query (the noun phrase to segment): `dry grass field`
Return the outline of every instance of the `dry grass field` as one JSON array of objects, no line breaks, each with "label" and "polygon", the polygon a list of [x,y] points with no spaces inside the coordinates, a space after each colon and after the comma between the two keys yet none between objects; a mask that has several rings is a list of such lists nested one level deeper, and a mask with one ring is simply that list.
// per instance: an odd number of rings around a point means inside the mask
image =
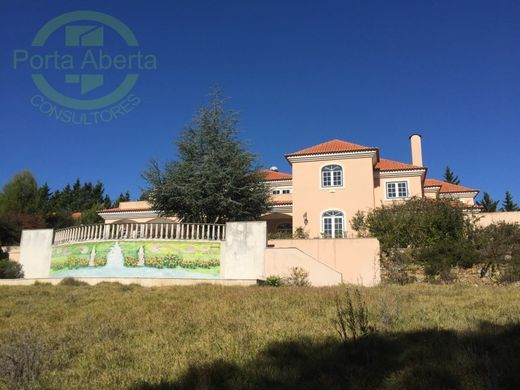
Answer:
[{"label": "dry grass field", "polygon": [[291,389],[314,388],[324,389],[357,388],[461,388],[465,389],[520,388],[520,288],[513,286],[476,287],[456,285],[433,285],[385,286],[359,290],[367,308],[370,334],[342,342],[335,327],[337,298],[343,303],[346,288],[230,287],[208,286],[148,288],[107,283],[94,286],[58,286],[0,287],[0,382],[4,388],[85,389],[135,389],[284,388]]}]

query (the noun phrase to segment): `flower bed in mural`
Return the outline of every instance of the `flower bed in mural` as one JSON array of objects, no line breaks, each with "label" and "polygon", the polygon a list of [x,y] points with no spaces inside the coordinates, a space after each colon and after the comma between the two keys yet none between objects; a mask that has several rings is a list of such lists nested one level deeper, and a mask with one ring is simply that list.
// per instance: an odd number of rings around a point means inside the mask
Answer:
[{"label": "flower bed in mural", "polygon": [[73,276],[80,277],[175,277],[198,278],[215,278],[219,276],[220,270],[220,243],[216,242],[144,241],[112,241],[64,245],[54,247],[51,261],[50,276],[57,277]]}]

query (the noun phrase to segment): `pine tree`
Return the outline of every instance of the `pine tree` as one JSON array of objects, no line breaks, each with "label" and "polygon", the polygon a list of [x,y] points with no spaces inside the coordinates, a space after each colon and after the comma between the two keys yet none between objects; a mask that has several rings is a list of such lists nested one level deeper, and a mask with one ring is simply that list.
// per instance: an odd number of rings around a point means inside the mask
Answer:
[{"label": "pine tree", "polygon": [[480,206],[482,206],[482,211],[487,212],[496,212],[499,201],[499,200],[496,201],[492,199],[489,193],[485,192],[484,191],[483,197],[481,201],[476,203]]},{"label": "pine tree", "polygon": [[179,160],[168,162],[162,170],[155,160],[151,162],[147,171],[142,174],[148,184],[147,195],[154,208],[164,215],[175,215],[187,222],[223,223],[227,221],[248,220],[256,219],[262,214],[268,211],[269,192],[255,163],[255,156],[247,150],[237,137],[237,113],[224,109],[224,101],[220,92],[217,90],[212,93],[209,105],[200,109],[191,126],[188,126],[177,142]]},{"label": "pine tree", "polygon": [[510,211],[518,211],[520,210],[517,204],[513,201],[513,197],[509,191],[506,191],[505,195],[505,199],[502,202],[502,206],[501,211],[509,212]]},{"label": "pine tree", "polygon": [[460,182],[459,178],[454,173],[450,168],[451,167],[447,166],[446,167],[444,174],[444,181],[450,183],[458,185]]}]

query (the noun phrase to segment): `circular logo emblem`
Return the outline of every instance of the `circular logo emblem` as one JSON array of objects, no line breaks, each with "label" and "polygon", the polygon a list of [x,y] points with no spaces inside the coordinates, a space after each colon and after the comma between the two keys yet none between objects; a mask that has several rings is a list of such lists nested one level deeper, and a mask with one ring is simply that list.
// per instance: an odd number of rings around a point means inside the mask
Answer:
[{"label": "circular logo emblem", "polygon": [[[41,94],[33,96],[31,103],[43,113],[66,122],[90,124],[102,121],[106,122],[131,111],[132,107],[140,103],[140,99],[130,94],[142,72],[157,69],[156,55],[142,53],[137,38],[127,25],[115,17],[97,11],[76,11],[60,15],[49,21],[38,31],[32,42],[32,50],[15,50],[13,56],[13,65],[15,69],[25,66],[30,69],[32,79]],[[88,118],[83,111],[93,111]]]}]

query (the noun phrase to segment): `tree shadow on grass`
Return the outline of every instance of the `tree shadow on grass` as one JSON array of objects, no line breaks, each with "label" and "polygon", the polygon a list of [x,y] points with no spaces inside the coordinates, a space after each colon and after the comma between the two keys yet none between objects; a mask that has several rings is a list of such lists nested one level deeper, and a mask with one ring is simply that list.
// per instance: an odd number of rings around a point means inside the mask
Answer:
[{"label": "tree shadow on grass", "polygon": [[428,330],[413,332],[376,334],[346,343],[340,343],[332,339],[318,344],[306,338],[272,344],[250,361],[241,365],[221,360],[207,364],[190,367],[177,382],[139,383],[133,387],[140,390],[157,389],[242,389],[246,388],[307,389],[377,389],[381,388],[414,389],[520,389],[520,323],[503,327],[483,322],[477,332],[459,332],[439,330]]}]

